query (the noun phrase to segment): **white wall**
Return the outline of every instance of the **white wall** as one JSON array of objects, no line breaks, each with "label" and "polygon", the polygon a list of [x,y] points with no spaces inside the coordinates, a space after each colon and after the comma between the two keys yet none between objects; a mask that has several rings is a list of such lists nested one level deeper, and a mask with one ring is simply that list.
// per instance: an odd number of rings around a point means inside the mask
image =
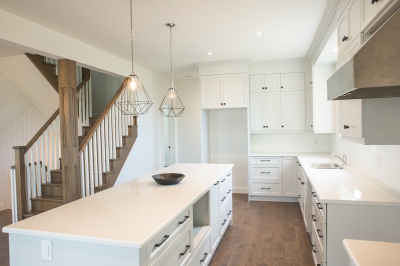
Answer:
[{"label": "white wall", "polygon": [[308,133],[284,133],[252,134],[251,143],[251,153],[268,152],[330,152],[331,148],[331,134],[315,134],[310,132]]},{"label": "white wall", "polygon": [[118,184],[134,179],[150,172],[154,171],[163,167],[162,128],[162,115],[158,109],[166,92],[170,85],[169,82],[169,78],[155,72],[139,66],[135,66],[135,71],[141,80],[153,102],[153,104],[147,114],[138,117],[138,137],[132,149],[116,182]]},{"label": "white wall", "polygon": [[248,159],[248,143],[247,120],[247,109],[225,109],[223,110],[210,110],[209,115],[210,163],[227,163],[234,164],[233,173],[233,191],[236,193],[247,193]]},{"label": "white wall", "polygon": [[340,149],[348,155],[348,163],[356,167],[378,179],[395,189],[400,191],[400,145],[390,145],[386,146],[376,145],[362,145],[344,140],[337,135],[333,135],[331,139],[332,143],[332,152],[334,152],[341,156]]},{"label": "white wall", "polygon": [[23,146],[27,144],[30,139],[34,136],[47,119],[17,88],[14,84],[13,84],[0,72],[0,128],[0,203],[4,201],[4,206],[7,210],[11,208],[10,167],[15,164],[15,154],[12,148],[14,146]]},{"label": "white wall", "polygon": [[178,162],[183,163],[202,163],[201,154],[201,107],[200,96],[199,79],[192,79],[190,80],[179,80],[175,82],[175,87],[185,107],[185,111],[183,112],[182,116],[176,119],[177,125],[177,151]]}]

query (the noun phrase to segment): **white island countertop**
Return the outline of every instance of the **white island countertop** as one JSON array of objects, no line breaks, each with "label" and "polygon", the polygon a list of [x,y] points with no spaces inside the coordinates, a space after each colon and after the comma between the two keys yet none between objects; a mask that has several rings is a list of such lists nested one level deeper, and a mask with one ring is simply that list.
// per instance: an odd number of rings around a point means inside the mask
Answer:
[{"label": "white island countertop", "polygon": [[359,266],[393,265],[400,265],[400,243],[381,242],[373,241],[358,240],[354,240],[344,239],[343,242],[344,247],[354,265]]},{"label": "white island countertop", "polygon": [[328,153],[324,153],[278,152],[266,152],[264,153],[251,153],[248,157],[262,156],[269,157],[280,156],[297,157],[303,169],[319,198],[322,203],[346,204],[363,205],[390,206],[400,206],[400,191],[389,186],[365,172],[349,164],[345,169],[316,169],[311,167],[309,163],[334,163],[343,164],[340,160]]},{"label": "white island countertop", "polygon": [[[138,248],[142,247],[158,232],[183,211],[197,201],[201,196],[205,194],[220,176],[234,166],[230,164],[175,164],[168,167],[87,197],[65,205],[3,228],[3,232],[14,234],[20,234],[55,238]],[[160,173],[184,173],[185,177],[178,185],[166,186],[157,185],[151,176]]]}]

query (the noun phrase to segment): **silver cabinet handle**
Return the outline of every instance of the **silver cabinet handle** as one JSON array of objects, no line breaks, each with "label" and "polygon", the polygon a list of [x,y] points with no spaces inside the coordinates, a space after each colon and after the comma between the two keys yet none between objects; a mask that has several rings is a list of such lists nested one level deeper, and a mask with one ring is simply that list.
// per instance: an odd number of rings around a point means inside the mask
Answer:
[{"label": "silver cabinet handle", "polygon": [[271,160],[259,160],[261,161],[265,161],[269,162]]},{"label": "silver cabinet handle", "polygon": [[230,172],[227,176],[227,177],[231,176],[231,174]]},{"label": "silver cabinet handle", "polygon": [[321,230],[317,229],[317,233],[320,238],[323,238],[323,235],[321,234]]},{"label": "silver cabinet handle", "polygon": [[270,174],[270,172],[261,172],[261,174],[266,174],[264,173],[269,174]]},{"label": "silver cabinet handle", "polygon": [[261,189],[269,189],[271,188],[266,188],[262,187]]}]

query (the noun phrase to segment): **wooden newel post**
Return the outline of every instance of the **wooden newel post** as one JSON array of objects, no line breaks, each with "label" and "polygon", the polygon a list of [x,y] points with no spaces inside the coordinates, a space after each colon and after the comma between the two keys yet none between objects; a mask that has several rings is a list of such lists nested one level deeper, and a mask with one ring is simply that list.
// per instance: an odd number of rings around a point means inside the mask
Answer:
[{"label": "wooden newel post", "polygon": [[81,184],[79,170],[79,152],[77,112],[76,79],[76,62],[67,59],[58,60],[58,83],[60,119],[61,145],[62,171],[63,193],[64,197],[63,198],[64,203],[68,203],[81,198]]},{"label": "wooden newel post", "polygon": [[16,185],[16,189],[17,207],[18,221],[21,221],[23,217],[23,214],[27,213],[27,197],[25,167],[24,152],[25,154],[25,146],[14,146],[13,148],[15,151],[15,163]]}]

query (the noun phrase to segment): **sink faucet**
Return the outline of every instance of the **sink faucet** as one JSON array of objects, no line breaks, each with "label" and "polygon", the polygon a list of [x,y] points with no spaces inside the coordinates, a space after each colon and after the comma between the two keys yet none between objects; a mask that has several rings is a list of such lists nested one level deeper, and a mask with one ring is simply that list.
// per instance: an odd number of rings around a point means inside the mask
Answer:
[{"label": "sink faucet", "polygon": [[347,157],[345,153],[341,150],[339,151],[343,154],[343,158],[342,158],[337,155],[333,153],[332,152],[332,156],[334,156],[338,158],[342,161],[344,166],[348,165],[347,164]]}]

